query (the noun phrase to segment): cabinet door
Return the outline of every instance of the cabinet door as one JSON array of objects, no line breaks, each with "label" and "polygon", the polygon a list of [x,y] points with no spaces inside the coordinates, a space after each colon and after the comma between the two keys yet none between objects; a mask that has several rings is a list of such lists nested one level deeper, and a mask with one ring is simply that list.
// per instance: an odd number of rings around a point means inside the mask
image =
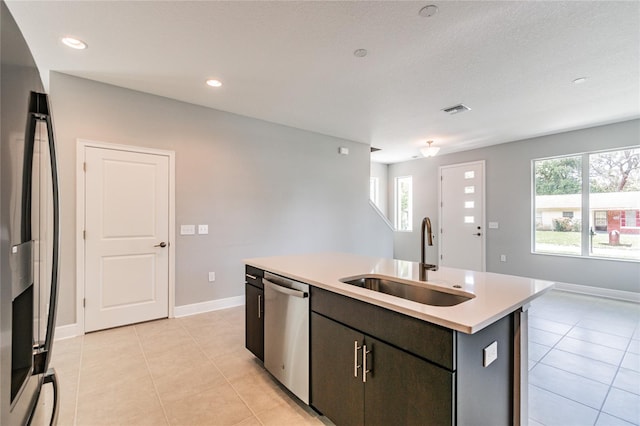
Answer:
[{"label": "cabinet door", "polygon": [[354,345],[362,346],[363,335],[334,321],[312,312],[311,317],[311,405],[317,410],[340,426],[354,425],[362,425],[364,421],[364,385],[362,381],[362,368],[357,368],[354,376],[354,365],[361,365],[362,349],[356,351]]},{"label": "cabinet door", "polygon": [[245,286],[246,293],[245,316],[245,346],[260,360],[264,359],[264,291],[247,283]]},{"label": "cabinet door", "polygon": [[366,335],[365,344],[368,352],[366,365],[368,370],[365,387],[365,422],[366,426],[377,425],[452,425],[454,421],[454,409],[453,411],[455,373],[449,371]]}]

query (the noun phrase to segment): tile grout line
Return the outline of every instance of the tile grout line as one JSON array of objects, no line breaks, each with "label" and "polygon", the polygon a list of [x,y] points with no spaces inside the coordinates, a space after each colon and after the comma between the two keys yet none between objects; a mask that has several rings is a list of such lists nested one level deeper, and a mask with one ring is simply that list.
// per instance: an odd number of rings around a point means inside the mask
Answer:
[{"label": "tile grout line", "polygon": [[[581,320],[577,320],[571,327],[551,348],[541,359],[534,364],[532,370],[540,363],[548,365],[542,362],[547,355],[554,349],[574,355],[583,356],[566,351],[556,347],[573,329],[577,327],[609,335],[628,339],[626,348],[623,352],[623,356],[617,365],[606,363],[606,364],[617,367],[610,384],[603,383],[599,381],[583,376],[572,371],[565,370],[561,368],[549,366],[585,378],[590,379],[608,386],[607,392],[600,406],[600,409],[596,409],[583,403],[559,394],[555,392],[533,384],[528,385],[533,386],[557,396],[597,411],[597,413],[594,425],[597,423],[603,411],[602,410],[612,388],[615,380],[621,367],[623,361],[633,340],[633,336],[638,329],[640,329],[640,325],[636,324],[631,337],[621,336],[603,331],[593,329],[585,327],[579,327]],[[605,348],[622,351],[619,349],[572,337],[568,337],[579,341],[604,347]],[[548,330],[541,329],[530,325],[530,326],[539,330],[551,333],[556,334]],[[540,317],[541,319],[566,325],[566,324]],[[608,415],[624,421],[626,420],[605,412]],[[584,357],[592,360],[604,362],[590,357]],[[534,418],[532,419],[538,422],[543,423]]]},{"label": "tile grout line", "polygon": [[[608,398],[610,393],[613,388],[625,391],[624,390],[613,386],[622,366],[622,364],[629,350],[629,348],[633,340],[633,336],[640,326],[636,325],[634,332],[628,342],[627,347],[621,360],[616,370],[616,372],[604,398],[597,417],[596,419],[596,423],[600,416],[603,411],[604,406]],[[619,417],[609,413],[605,412],[605,414],[622,420],[627,421],[626,419],[622,419]]]},{"label": "tile grout line", "polygon": [[161,398],[154,378],[150,368],[148,360],[137,329],[135,323],[133,326],[137,341],[143,356],[148,373],[153,385],[155,393],[162,410],[164,416],[167,423],[167,425],[171,425],[165,408]]},{"label": "tile grout line", "polygon": [[[555,349],[562,352],[571,353],[566,351],[561,351],[563,350],[555,347],[575,328],[580,321],[579,320],[575,322],[567,332],[563,334],[561,338],[552,346],[550,348],[540,360],[536,362],[530,371],[534,368],[541,363],[546,366],[548,365],[543,363],[542,362],[544,359],[551,351]],[[527,386],[533,386],[557,396],[568,400],[584,406],[591,409],[596,410],[596,409],[585,404],[567,397],[559,394],[548,389],[543,388],[529,382]],[[558,369],[581,377],[584,377],[573,372],[558,368]],[[600,416],[600,410],[598,410],[594,424]],[[532,418],[537,422],[544,425],[542,421]],[[556,368],[556,367],[549,365],[549,367]],[[546,330],[542,330],[542,331],[550,332]],[[552,322],[557,322],[556,320]],[[537,343],[536,341],[532,343]],[[530,416],[530,413],[527,414]],[[564,324],[567,325],[569,324]],[[535,328],[537,327],[532,327]],[[552,333],[555,334],[557,333]],[[600,383],[602,382],[597,382]]]},{"label": "tile grout line", "polygon": [[[227,384],[232,388],[236,395],[243,403],[248,408],[252,415],[260,424],[264,426],[264,424],[257,416],[253,409],[249,405],[245,399],[241,396],[237,390],[218,366],[214,360],[210,357],[200,344],[194,337],[188,329],[181,324],[180,325],[183,329],[189,336],[194,342],[198,348],[204,355],[213,365],[216,369],[221,375],[224,379]],[[236,424],[241,423],[249,419],[249,417],[245,419]],[[227,323],[227,321],[221,319],[221,321]]]}]

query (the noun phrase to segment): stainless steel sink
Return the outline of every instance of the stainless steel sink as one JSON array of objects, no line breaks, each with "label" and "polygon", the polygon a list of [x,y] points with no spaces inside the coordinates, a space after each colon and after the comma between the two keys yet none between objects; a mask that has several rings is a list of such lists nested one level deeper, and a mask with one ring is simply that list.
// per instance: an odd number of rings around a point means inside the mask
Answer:
[{"label": "stainless steel sink", "polygon": [[473,297],[449,293],[430,288],[418,283],[414,284],[392,280],[387,278],[362,276],[357,278],[347,278],[340,281],[344,283],[387,294],[420,303],[435,306],[454,306],[469,300]]}]

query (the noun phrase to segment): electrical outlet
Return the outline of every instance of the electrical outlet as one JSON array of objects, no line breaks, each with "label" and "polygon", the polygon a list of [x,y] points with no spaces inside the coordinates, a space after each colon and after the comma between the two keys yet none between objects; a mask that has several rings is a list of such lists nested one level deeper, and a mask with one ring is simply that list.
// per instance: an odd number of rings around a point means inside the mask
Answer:
[{"label": "electrical outlet", "polygon": [[198,234],[204,235],[202,234],[208,234],[208,225],[204,224],[205,225],[200,224],[202,225],[198,225]]},{"label": "electrical outlet", "polygon": [[209,282],[214,282],[215,280],[215,272],[209,272],[208,277]]},{"label": "electrical outlet", "polygon": [[506,255],[502,254],[501,256],[500,254],[500,261],[503,262],[507,262],[507,259]]},{"label": "electrical outlet", "polygon": [[486,367],[488,366],[496,360],[498,356],[497,349],[497,341],[494,341],[488,346],[483,349],[483,366]]}]

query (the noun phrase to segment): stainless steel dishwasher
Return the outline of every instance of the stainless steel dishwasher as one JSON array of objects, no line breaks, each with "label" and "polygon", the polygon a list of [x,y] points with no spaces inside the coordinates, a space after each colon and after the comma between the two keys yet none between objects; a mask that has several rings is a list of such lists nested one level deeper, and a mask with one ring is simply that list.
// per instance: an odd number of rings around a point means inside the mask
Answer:
[{"label": "stainless steel dishwasher", "polygon": [[309,285],[266,272],[263,279],[265,300],[264,309],[264,366],[271,374],[302,401],[309,405]]}]

